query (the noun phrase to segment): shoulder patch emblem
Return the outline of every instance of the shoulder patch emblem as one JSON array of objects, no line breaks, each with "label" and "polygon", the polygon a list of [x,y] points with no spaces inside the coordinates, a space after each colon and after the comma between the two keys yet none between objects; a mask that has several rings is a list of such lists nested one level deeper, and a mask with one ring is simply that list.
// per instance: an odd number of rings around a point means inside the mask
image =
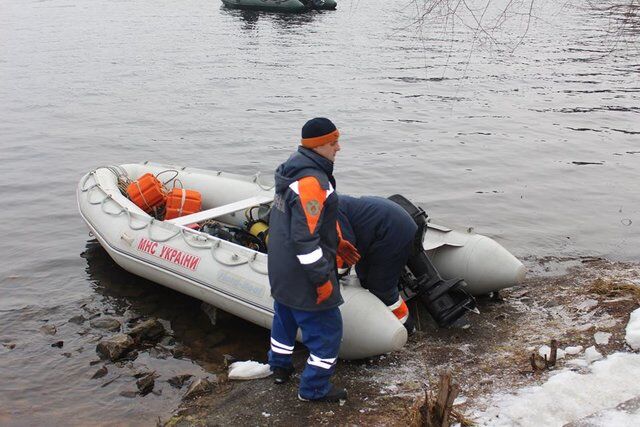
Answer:
[{"label": "shoulder patch emblem", "polygon": [[317,216],[320,212],[320,204],[318,200],[312,199],[307,202],[305,206],[305,210],[308,215],[313,216]]}]

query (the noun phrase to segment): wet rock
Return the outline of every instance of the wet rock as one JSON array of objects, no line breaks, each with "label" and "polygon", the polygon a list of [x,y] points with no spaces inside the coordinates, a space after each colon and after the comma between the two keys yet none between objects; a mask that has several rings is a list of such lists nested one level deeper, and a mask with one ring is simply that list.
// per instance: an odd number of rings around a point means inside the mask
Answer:
[{"label": "wet rock", "polygon": [[190,385],[187,391],[183,397],[183,400],[187,400],[199,396],[210,393],[214,390],[214,384],[206,378],[198,378]]},{"label": "wet rock", "polygon": [[154,347],[149,349],[148,353],[150,357],[152,357],[156,359],[163,359],[161,360],[167,359],[168,355],[172,354],[171,353],[163,348],[159,347]]},{"label": "wet rock", "polygon": [[174,337],[170,336],[166,336],[161,339],[160,344],[167,347],[175,345],[176,341]]},{"label": "wet rock", "polygon": [[126,323],[128,327],[131,327],[140,322],[143,318],[142,316],[135,316],[125,313],[126,319]]},{"label": "wet rock", "polygon": [[113,332],[119,331],[121,327],[121,322],[115,318],[109,317],[101,317],[90,321],[90,326],[97,329],[101,329]]},{"label": "wet rock", "polygon": [[223,366],[226,368],[231,364],[239,360],[238,359],[238,358],[232,355],[226,354],[224,354],[223,357]]},{"label": "wet rock", "polygon": [[68,321],[70,323],[78,324],[79,325],[83,323],[87,320],[84,316],[80,315],[78,315],[70,318]]},{"label": "wet rock", "polygon": [[90,364],[88,365],[93,366],[97,364],[102,362],[102,360],[100,359],[96,360],[93,360],[88,363]]},{"label": "wet rock", "polygon": [[118,394],[121,396],[129,398],[135,398],[138,394],[138,392],[134,391],[122,391]]},{"label": "wet rock", "polygon": [[71,353],[67,352],[61,354],[63,355],[63,356],[67,358],[69,358],[73,355]]},{"label": "wet rock", "polygon": [[56,342],[52,344],[51,343],[51,347],[60,348],[62,348],[64,344],[64,341],[58,341]]},{"label": "wet rock", "polygon": [[139,355],[138,351],[137,351],[133,350],[135,351],[130,351],[123,356],[121,357],[120,361],[124,362],[128,361],[130,362],[136,360]]},{"label": "wet rock", "polygon": [[108,372],[108,370],[105,365],[97,371],[94,374],[91,378],[92,379],[96,379],[104,377]]},{"label": "wet rock", "polygon": [[151,341],[156,341],[160,339],[166,332],[164,326],[156,319],[150,319],[140,323],[129,331],[128,335],[136,341],[134,342]]},{"label": "wet rock", "polygon": [[43,325],[40,329],[40,331],[46,335],[54,335],[57,333],[57,329],[55,325],[51,324],[45,324],[47,325]]},{"label": "wet rock", "polygon": [[171,352],[174,358],[179,359],[181,359],[185,354],[185,349],[182,345],[171,350]]},{"label": "wet rock", "polygon": [[155,383],[156,373],[149,373],[136,380],[136,384],[141,395],[143,396],[149,393],[153,390]]},{"label": "wet rock", "polygon": [[117,334],[99,342],[96,348],[97,353],[101,358],[115,361],[125,354],[134,344],[134,340],[129,335],[123,334]]},{"label": "wet rock", "polygon": [[87,342],[90,343],[94,343],[99,341],[102,340],[103,336],[102,334],[89,334],[86,339]]},{"label": "wet rock", "polygon": [[187,381],[188,380],[194,376],[190,374],[181,374],[173,377],[168,380],[168,382],[172,387],[177,388],[182,388]]}]

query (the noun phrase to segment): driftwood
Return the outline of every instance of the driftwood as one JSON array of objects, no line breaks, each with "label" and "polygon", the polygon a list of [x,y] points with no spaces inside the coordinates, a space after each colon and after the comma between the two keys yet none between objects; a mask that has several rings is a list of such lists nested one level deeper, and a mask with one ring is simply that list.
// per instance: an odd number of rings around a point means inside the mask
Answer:
[{"label": "driftwood", "polygon": [[530,361],[532,368],[534,372],[541,370],[550,369],[556,365],[557,359],[558,341],[552,338],[550,345],[550,354],[548,359],[545,354],[544,358],[536,353],[532,353],[530,357]]},{"label": "driftwood", "polygon": [[440,377],[439,387],[437,397],[425,389],[425,402],[419,409],[421,417],[421,421],[420,425],[423,427],[449,427],[452,414],[452,409],[453,403],[460,390],[457,384],[452,383],[451,372],[447,371]]}]

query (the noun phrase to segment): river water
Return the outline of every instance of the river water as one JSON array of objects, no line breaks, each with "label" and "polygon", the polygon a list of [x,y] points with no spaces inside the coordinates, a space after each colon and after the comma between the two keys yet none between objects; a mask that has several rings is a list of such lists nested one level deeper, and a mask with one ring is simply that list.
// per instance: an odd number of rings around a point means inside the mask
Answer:
[{"label": "river water", "polygon": [[[90,237],[76,210],[75,187],[82,174],[97,166],[145,160],[246,173],[271,172],[294,149],[303,121],[315,116],[329,116],[340,128],[342,148],[334,172],[343,193],[386,195],[399,192],[423,206],[435,222],[492,236],[521,258],[594,256],[636,261],[640,258],[640,65],[637,25],[616,33],[620,19],[582,6],[536,2],[534,21],[512,14],[502,26],[479,33],[441,16],[415,25],[419,11],[413,2],[341,0],[337,11],[292,16],[227,10],[217,0],[148,1],[0,0],[0,188],[5,200],[0,253],[0,424],[153,424],[178,405],[182,393],[163,383],[158,393],[132,399],[121,394],[136,387],[128,370],[154,369],[165,379],[176,373],[202,374],[219,372],[223,354],[264,359],[267,332],[224,314],[213,328],[197,301],[163,289],[120,270]],[[162,359],[145,352],[129,367],[110,368],[107,377],[93,381],[96,341],[102,332],[68,319],[99,313],[129,318],[152,316],[163,318],[187,353],[181,358]],[[56,325],[55,336],[40,330],[43,325]],[[63,340],[62,349],[50,345]]]}]

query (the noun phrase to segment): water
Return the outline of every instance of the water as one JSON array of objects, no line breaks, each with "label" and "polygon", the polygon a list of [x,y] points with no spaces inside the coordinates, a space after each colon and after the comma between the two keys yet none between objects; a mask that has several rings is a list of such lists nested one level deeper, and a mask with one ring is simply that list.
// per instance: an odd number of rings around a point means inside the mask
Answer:
[{"label": "water", "polygon": [[[0,188],[5,200],[0,249],[0,423],[68,423],[73,424],[127,422],[152,424],[176,407],[182,394],[164,383],[157,387],[163,394],[131,399],[118,394],[136,387],[127,370],[144,366],[167,377],[185,371],[198,375],[220,371],[223,353],[244,357],[264,357],[266,333],[239,320],[225,317],[213,328],[195,300],[155,286],[119,270],[89,237],[75,207],[75,185],[83,173],[99,165],[147,160],[246,173],[271,172],[295,146],[302,123],[312,116],[328,116],[340,127],[342,147],[335,167],[340,192],[385,195],[399,192],[424,206],[435,222],[492,236],[520,257],[587,255],[638,261],[640,229],[640,68],[637,27],[627,27],[621,38],[607,32],[618,23],[605,14],[574,5],[561,8],[541,3],[524,41],[512,51],[527,22],[513,19],[493,34],[508,46],[492,45],[457,24],[453,30],[443,19],[426,22],[421,33],[413,25],[417,11],[410,3],[341,0],[338,11],[291,16],[225,10],[216,0],[150,1],[0,0]],[[89,379],[100,365],[91,366],[99,331],[67,321],[77,314],[108,313],[118,316],[154,315],[168,321],[187,354],[181,359],[158,359],[142,353],[132,368],[112,368],[102,380]],[[39,331],[44,323],[58,326],[55,337]],[[223,344],[213,347],[217,332],[227,336]],[[49,346],[63,339],[62,349]]]}]

